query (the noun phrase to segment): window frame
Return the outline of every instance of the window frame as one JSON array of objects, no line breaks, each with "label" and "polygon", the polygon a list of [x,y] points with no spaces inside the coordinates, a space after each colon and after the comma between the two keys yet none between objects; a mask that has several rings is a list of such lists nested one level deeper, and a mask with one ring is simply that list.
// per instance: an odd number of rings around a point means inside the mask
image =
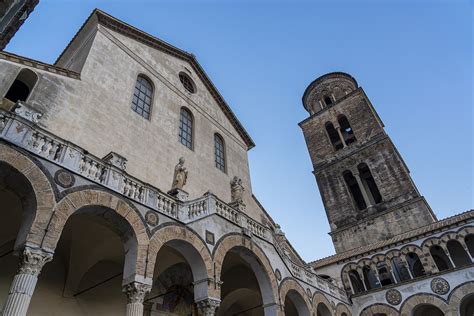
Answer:
[{"label": "window frame", "polygon": [[[195,94],[197,92],[197,88],[195,83],[191,76],[185,72],[182,71],[178,73],[178,78],[180,83],[187,93],[191,94]],[[190,91],[183,81],[182,78],[184,78],[188,81],[190,86],[192,87],[192,91]]]},{"label": "window frame", "polygon": [[[155,98],[154,95],[155,91],[155,87],[154,83],[150,78],[149,76],[143,73],[138,73],[136,76],[135,83],[132,94],[131,95],[130,107],[134,113],[138,115],[144,119],[151,121],[152,112],[153,112]],[[149,106],[148,117],[146,117],[142,114],[145,112],[140,113],[134,108],[135,104],[134,103],[135,92],[137,88],[137,84],[140,77],[147,81],[150,85],[151,87],[150,104]]]},{"label": "window frame", "polygon": [[27,86],[29,90],[29,92],[27,98],[23,101],[22,102],[28,103],[32,95],[35,88],[40,80],[40,77],[38,73],[27,67],[20,67],[13,80],[14,81],[11,81],[9,86],[7,90],[5,91],[3,96],[2,99],[5,98],[12,87],[13,83],[18,80],[18,78],[24,70],[24,72],[31,72],[35,77],[35,81],[31,87],[26,83],[22,81],[21,82]]},{"label": "window frame", "polygon": [[[226,144],[224,138],[218,133],[214,133],[214,164],[217,169],[225,173],[227,173],[227,161]],[[221,142],[222,151],[222,157],[219,157],[218,154],[217,149],[218,151],[217,144],[217,140],[218,138]],[[219,167],[220,163],[218,162],[218,158],[222,158],[223,164],[222,162],[223,168]]]},{"label": "window frame", "polygon": [[[193,151],[194,151],[195,145],[194,146],[195,140],[195,121],[194,116],[189,108],[182,106],[180,109],[179,114],[178,135],[178,140],[180,144]],[[182,142],[182,137],[181,133],[182,129],[181,127],[182,123],[182,113],[185,112],[189,114],[189,118],[191,123],[190,132],[191,130],[191,137],[190,146]],[[189,142],[187,139],[185,140]]]}]

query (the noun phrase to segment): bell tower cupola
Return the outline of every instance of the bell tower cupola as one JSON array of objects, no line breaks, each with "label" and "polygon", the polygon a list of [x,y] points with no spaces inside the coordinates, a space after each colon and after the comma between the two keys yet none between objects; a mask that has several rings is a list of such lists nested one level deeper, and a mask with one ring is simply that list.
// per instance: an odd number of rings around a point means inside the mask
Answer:
[{"label": "bell tower cupola", "polygon": [[308,86],[302,98],[303,104],[310,116],[299,124],[302,129],[312,162],[315,176],[331,228],[330,234],[337,252],[341,252],[371,244],[434,222],[436,218],[426,201],[420,194],[410,176],[409,171],[398,151],[384,130],[384,125],[363,90],[352,76],[344,73],[336,72],[319,77]]}]

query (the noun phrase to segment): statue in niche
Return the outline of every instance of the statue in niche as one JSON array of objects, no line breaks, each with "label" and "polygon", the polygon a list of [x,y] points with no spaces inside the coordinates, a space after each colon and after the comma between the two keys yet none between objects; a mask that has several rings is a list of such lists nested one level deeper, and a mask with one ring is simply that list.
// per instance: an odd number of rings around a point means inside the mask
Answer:
[{"label": "statue in niche", "polygon": [[184,185],[185,185],[187,180],[188,172],[184,166],[185,159],[182,156],[179,160],[178,164],[175,166],[173,182],[172,186],[172,190],[177,190],[175,189],[183,190]]},{"label": "statue in niche", "polygon": [[242,184],[242,180],[235,176],[231,182],[231,203],[243,204],[243,193],[245,190]]}]

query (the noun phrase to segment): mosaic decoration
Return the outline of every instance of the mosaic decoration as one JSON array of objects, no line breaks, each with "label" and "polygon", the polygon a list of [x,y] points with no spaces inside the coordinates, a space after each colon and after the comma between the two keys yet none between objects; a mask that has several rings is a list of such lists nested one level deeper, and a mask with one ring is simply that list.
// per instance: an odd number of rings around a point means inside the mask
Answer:
[{"label": "mosaic decoration", "polygon": [[386,292],[385,297],[388,303],[392,305],[396,305],[400,304],[402,300],[402,296],[400,292],[398,290],[394,289],[391,289]]},{"label": "mosaic decoration", "polygon": [[431,288],[434,293],[441,295],[447,294],[448,293],[450,289],[450,285],[449,284],[445,279],[438,277],[436,278],[434,278],[431,282]]},{"label": "mosaic decoration", "polygon": [[55,183],[64,188],[69,188],[73,186],[75,182],[75,179],[73,175],[69,172],[63,169],[61,169],[55,172],[54,179]]}]

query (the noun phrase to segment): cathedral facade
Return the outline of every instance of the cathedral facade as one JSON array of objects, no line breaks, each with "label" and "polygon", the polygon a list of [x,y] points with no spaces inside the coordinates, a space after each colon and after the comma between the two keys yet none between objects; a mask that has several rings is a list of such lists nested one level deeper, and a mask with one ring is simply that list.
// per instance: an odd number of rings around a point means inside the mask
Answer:
[{"label": "cathedral facade", "polygon": [[248,315],[334,316],[379,315],[474,315],[474,211],[468,211],[439,221],[410,178],[409,170],[384,129],[382,121],[357,81],[346,73],[329,73],[318,78],[306,88],[302,103],[309,117],[300,123],[330,226],[336,255],[311,262],[302,260],[282,231],[252,193],[247,153],[255,144],[194,56],[99,10],[95,9],[53,65],[1,51],[0,58],[0,307],[2,315],[203,315],[207,316]]}]

